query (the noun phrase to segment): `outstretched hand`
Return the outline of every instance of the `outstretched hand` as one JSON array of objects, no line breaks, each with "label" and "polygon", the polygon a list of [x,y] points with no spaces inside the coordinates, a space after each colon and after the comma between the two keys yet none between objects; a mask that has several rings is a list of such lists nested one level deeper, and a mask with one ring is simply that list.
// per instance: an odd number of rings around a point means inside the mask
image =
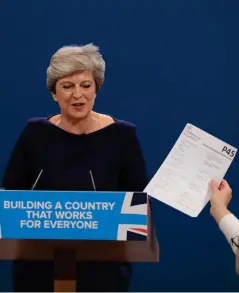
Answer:
[{"label": "outstretched hand", "polygon": [[211,208],[210,212],[211,214],[217,222],[218,223],[224,215],[230,213],[228,209],[227,208],[229,203],[230,203],[232,196],[232,191],[229,185],[225,179],[223,179],[219,186],[213,179],[210,183],[211,194],[210,195]]}]

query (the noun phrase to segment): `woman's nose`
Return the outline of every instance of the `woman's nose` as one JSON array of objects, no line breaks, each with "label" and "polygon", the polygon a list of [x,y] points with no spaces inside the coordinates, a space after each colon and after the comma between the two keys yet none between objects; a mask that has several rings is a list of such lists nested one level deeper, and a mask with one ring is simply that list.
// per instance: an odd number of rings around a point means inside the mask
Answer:
[{"label": "woman's nose", "polygon": [[73,94],[74,98],[81,98],[82,96],[82,92],[80,88],[81,87],[75,87]]}]

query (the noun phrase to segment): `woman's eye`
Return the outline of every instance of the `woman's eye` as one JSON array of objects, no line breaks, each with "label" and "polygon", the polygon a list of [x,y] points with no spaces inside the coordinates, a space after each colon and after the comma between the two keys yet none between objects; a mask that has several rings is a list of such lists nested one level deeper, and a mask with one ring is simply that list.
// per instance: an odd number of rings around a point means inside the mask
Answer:
[{"label": "woman's eye", "polygon": [[83,88],[89,88],[90,87],[89,83],[88,85],[82,85]]},{"label": "woman's eye", "polygon": [[69,85],[64,85],[63,88],[65,89],[69,89],[73,86]]}]

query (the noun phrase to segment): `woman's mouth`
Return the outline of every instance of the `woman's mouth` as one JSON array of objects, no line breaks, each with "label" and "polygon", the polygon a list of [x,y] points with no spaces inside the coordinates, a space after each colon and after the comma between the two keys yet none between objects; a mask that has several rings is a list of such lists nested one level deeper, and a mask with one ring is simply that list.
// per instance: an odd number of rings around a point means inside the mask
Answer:
[{"label": "woman's mouth", "polygon": [[78,103],[74,103],[70,106],[72,106],[77,110],[81,110],[85,105],[85,103],[79,102]]}]

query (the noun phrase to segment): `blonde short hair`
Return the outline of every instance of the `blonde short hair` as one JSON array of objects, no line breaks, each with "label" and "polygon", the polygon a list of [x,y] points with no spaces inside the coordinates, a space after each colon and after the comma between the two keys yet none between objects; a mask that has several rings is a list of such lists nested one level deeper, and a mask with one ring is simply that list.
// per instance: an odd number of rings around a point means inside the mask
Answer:
[{"label": "blonde short hair", "polygon": [[88,71],[92,72],[96,85],[96,91],[98,91],[102,85],[104,81],[105,69],[105,62],[99,52],[99,48],[91,43],[83,46],[78,46],[74,45],[70,46],[65,46],[59,49],[52,57],[50,61],[49,67],[47,69],[47,87],[51,92],[55,93],[55,87],[57,80],[73,73],[77,71]]}]

